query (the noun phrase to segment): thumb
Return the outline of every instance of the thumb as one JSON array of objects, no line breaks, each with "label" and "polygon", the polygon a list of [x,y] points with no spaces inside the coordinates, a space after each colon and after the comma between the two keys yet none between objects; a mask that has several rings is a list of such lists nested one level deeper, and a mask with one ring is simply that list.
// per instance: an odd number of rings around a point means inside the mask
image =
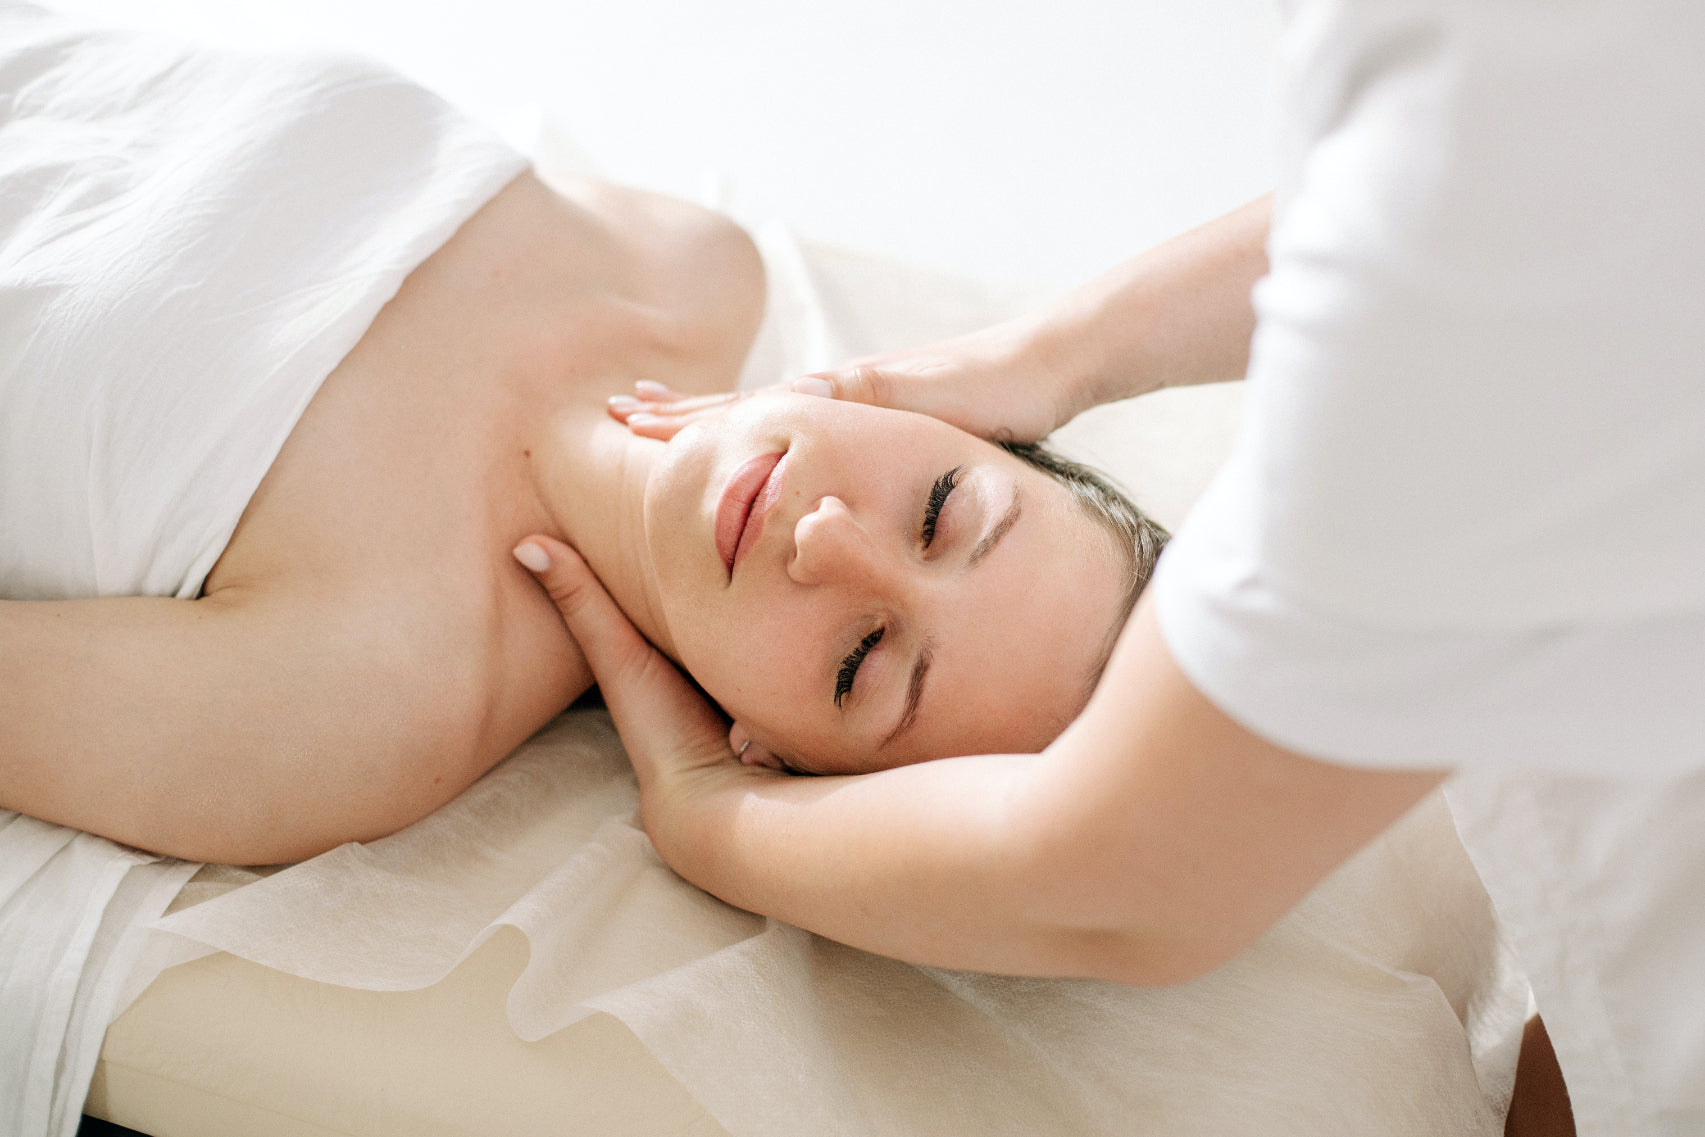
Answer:
[{"label": "thumb", "polygon": [[894,406],[895,384],[892,376],[882,369],[866,364],[812,373],[795,379],[789,387],[795,393],[819,396],[880,406]]}]

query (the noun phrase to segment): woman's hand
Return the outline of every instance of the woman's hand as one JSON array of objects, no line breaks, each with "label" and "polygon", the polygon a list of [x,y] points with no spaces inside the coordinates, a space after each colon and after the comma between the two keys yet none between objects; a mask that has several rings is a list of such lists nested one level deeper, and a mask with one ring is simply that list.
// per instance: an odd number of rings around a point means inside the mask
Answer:
[{"label": "woman's hand", "polygon": [[731,740],[728,724],[698,690],[633,627],[577,552],[559,541],[535,534],[513,550],[517,560],[536,576],[556,605],[568,629],[590,665],[635,770],[640,785],[642,821],[666,862],[677,864],[676,850],[697,839],[691,821],[706,821],[705,811],[696,808],[726,789],[737,790],[752,779],[779,776],[764,766],[762,751],[738,736]]},{"label": "woman's hand", "polygon": [[649,380],[636,383],[634,395],[611,398],[610,413],[640,435],[667,440],[687,425],[753,395],[790,391],[919,412],[940,418],[970,432],[998,440],[1035,441],[1091,404],[1088,396],[1033,321],[1013,321],[933,345],[862,358],[782,384],[751,391],[687,397]]}]

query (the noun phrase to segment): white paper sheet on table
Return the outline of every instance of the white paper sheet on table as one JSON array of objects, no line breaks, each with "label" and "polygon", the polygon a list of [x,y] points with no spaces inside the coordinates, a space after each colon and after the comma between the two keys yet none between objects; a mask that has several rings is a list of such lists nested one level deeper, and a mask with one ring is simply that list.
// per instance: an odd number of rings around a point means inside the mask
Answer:
[{"label": "white paper sheet on table", "polygon": [[1478,1080],[1462,1018],[1494,1045],[1518,1030],[1526,999],[1443,807],[1436,799],[1344,870],[1240,959],[1195,984],[1152,992],[1093,982],[1017,980],[923,969],[864,954],[722,905],[672,875],[634,825],[635,789],[606,715],[575,710],[541,734],[451,806],[390,839],[340,849],[166,918],[170,932],[306,978],[366,989],[410,989],[438,980],[497,927],[513,924],[528,937],[532,956],[509,994],[508,1015],[519,1036],[537,1039],[598,1009],[618,1016],[730,1133],[1222,1133],[1260,1117],[1265,1133],[1316,1133],[1329,1130],[1498,1133],[1514,1053],[1482,1053]]},{"label": "white paper sheet on table", "polygon": [[[1223,1134],[1259,1121],[1263,1133],[1378,1132],[1500,1133],[1527,994],[1442,803],[1435,798],[1339,872],[1246,954],[1187,987],[1145,991],[1096,982],[1011,979],[919,968],[868,955],[725,906],[673,876],[637,827],[635,786],[606,715],[574,710],[536,737],[449,806],[390,839],[344,847],[262,879],[235,875],[200,886],[207,894],[248,882],[162,920],[158,951],[223,950],[302,977],[364,989],[413,989],[437,981],[498,927],[511,924],[527,936],[532,955],[508,996],[509,1019],[521,1038],[539,1038],[597,1010],[619,1017],[713,1116],[735,1136],[909,1133]],[[779,227],[762,233],[772,292],[770,316],[743,383],[771,381],[860,352],[964,330],[1007,315],[1029,297],[938,277],[903,265],[801,246]],[[1190,439],[1193,406],[1175,401],[1102,418],[1102,442],[1125,422],[1159,440],[1169,419]],[[1147,454],[1150,465],[1212,465],[1218,454]]]}]

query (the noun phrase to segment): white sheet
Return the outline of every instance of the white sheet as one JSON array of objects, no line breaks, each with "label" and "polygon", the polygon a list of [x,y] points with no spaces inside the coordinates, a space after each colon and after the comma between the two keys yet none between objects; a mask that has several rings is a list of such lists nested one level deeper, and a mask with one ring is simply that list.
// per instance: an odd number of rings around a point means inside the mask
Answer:
[{"label": "white sheet", "polygon": [[0,975],[0,1135],[71,1137],[77,1132],[84,1097],[107,1025],[134,996],[123,987],[137,960],[149,950],[171,950],[146,931],[199,866],[141,854],[97,837],[0,810],[0,959],[6,964]]},{"label": "white sheet", "polygon": [[1152,992],[1093,982],[1018,980],[918,968],[861,953],[722,905],[669,873],[634,824],[635,790],[606,715],[583,710],[567,715],[447,808],[393,838],[335,851],[164,919],[162,929],[293,974],[364,989],[413,989],[437,981],[499,926],[515,926],[529,939],[530,961],[508,995],[508,1018],[521,1038],[538,1039],[598,1009],[617,1016],[732,1135],[931,1133],[1226,1134],[1260,1120],[1263,1133],[1378,1132],[1500,1133],[1525,995],[1441,802],[1435,799],[1337,876],[1236,962],[1189,986]]}]

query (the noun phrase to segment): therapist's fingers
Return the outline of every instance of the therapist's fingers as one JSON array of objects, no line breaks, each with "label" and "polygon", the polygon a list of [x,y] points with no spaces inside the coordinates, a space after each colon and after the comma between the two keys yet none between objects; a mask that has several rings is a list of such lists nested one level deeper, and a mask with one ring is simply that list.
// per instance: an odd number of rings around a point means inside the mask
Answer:
[{"label": "therapist's fingers", "polygon": [[722,412],[735,403],[748,396],[751,392],[724,392],[707,395],[683,396],[658,383],[647,381],[635,383],[635,394],[614,396],[608,400],[608,414],[626,425],[636,435],[667,441],[691,423]]},{"label": "therapist's fingers", "polygon": [[682,395],[660,383],[642,380],[636,383],[634,394],[613,396],[608,401],[608,413],[638,435],[666,441],[690,424],[720,413],[739,402],[755,396],[785,393],[787,388],[781,384],[748,390],[698,395]]},{"label": "therapist's fingers", "polygon": [[706,406],[679,410],[662,409],[631,412],[619,417],[634,435],[665,441],[670,440],[684,428],[698,421],[720,414],[736,400],[730,398],[723,402]]},{"label": "therapist's fingers", "polygon": [[1040,438],[1053,425],[1050,418],[1045,429],[1015,432],[1004,413],[991,414],[976,378],[956,361],[943,361],[925,351],[887,361],[860,362],[795,378],[791,387],[798,393],[915,412],[937,418],[977,435],[1005,440]]},{"label": "therapist's fingers", "polygon": [[927,414],[980,436],[1006,441],[1033,441],[1044,437],[1063,421],[1049,388],[1004,359],[989,359],[990,350],[974,336],[962,340],[864,360],[802,376],[791,383],[794,392]]},{"label": "therapist's fingers", "polygon": [[750,392],[724,392],[702,395],[680,395],[654,384],[650,384],[655,390],[650,394],[618,395],[608,398],[608,410],[612,417],[624,422],[634,414],[664,415],[689,413],[700,410],[720,410],[745,397]]},{"label": "therapist's fingers", "polygon": [[904,384],[895,382],[896,377],[883,368],[866,365],[849,365],[839,368],[829,369],[809,374],[794,380],[790,386],[797,393],[888,407],[898,407],[899,389]]},{"label": "therapist's fingers", "polygon": [[724,720],[688,680],[634,628],[578,553],[558,540],[535,535],[518,544],[513,555],[545,588],[591,668],[643,786],[659,777],[705,765],[730,762],[733,757]]}]

